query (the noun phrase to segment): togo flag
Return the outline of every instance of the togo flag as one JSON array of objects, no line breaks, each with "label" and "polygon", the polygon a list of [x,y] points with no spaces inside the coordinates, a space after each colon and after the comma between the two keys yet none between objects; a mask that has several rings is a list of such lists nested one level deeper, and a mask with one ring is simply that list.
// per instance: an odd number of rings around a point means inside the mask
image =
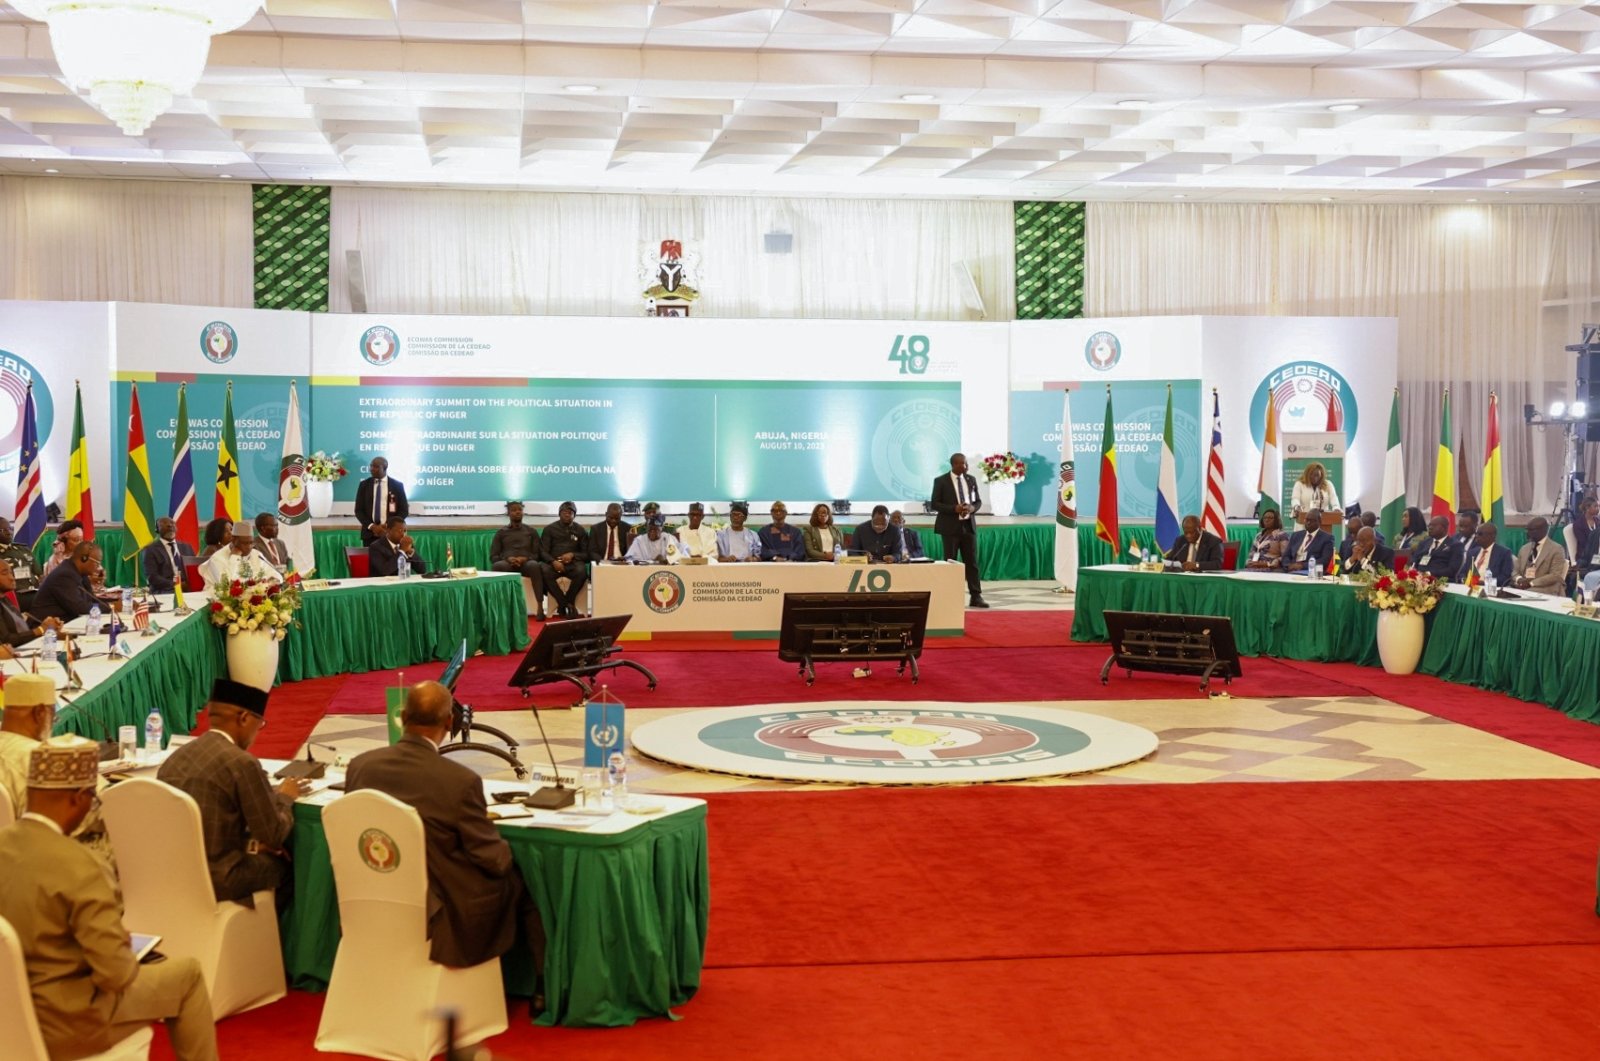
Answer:
[{"label": "togo flag", "polygon": [[1064,403],[1060,426],[1061,436],[1054,557],[1054,576],[1062,587],[1069,590],[1075,589],[1079,563],[1075,471],[1075,449],[1072,433],[1072,420],[1070,406],[1070,390],[1064,393]]},{"label": "togo flag", "polygon": [[279,537],[289,553],[293,571],[308,572],[314,563],[307,492],[305,482],[305,460],[296,383],[291,381],[278,487],[277,517],[279,524]]},{"label": "togo flag", "polygon": [[1401,531],[1407,506],[1406,501],[1400,423],[1400,408],[1397,388],[1393,397],[1381,494],[1380,530],[1389,541],[1396,541]]},{"label": "togo flag", "polygon": [[1155,537],[1158,550],[1164,551],[1171,548],[1181,533],[1178,511],[1175,453],[1173,438],[1172,386],[1168,383],[1162,446],[1160,453],[1155,511]]},{"label": "togo flag", "polygon": [[122,554],[123,560],[130,560],[138,556],[143,547],[155,540],[155,517],[150,472],[137,388],[134,383],[131,393],[123,508],[123,520],[125,532]]}]

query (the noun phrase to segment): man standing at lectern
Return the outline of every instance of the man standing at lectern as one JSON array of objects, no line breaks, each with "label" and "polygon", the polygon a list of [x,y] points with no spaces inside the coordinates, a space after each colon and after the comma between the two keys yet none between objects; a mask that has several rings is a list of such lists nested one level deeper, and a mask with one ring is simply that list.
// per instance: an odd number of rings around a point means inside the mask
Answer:
[{"label": "man standing at lectern", "polygon": [[370,547],[375,540],[384,535],[390,518],[405,520],[409,517],[409,508],[403,483],[388,476],[388,460],[378,455],[371,462],[369,468],[370,477],[359,483],[353,512],[361,528],[361,544]]},{"label": "man standing at lectern", "polygon": [[967,471],[965,455],[957,452],[950,457],[950,473],[934,479],[931,502],[936,514],[934,530],[943,540],[945,560],[961,559],[965,566],[970,608],[989,608],[983,597],[978,566],[976,516],[980,501],[976,480]]}]

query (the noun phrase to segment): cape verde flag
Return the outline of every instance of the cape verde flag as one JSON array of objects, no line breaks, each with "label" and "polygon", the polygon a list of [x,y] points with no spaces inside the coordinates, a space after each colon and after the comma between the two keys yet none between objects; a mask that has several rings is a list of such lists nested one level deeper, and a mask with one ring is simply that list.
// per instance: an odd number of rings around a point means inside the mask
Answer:
[{"label": "cape verde flag", "polygon": [[32,546],[47,528],[47,514],[43,496],[36,408],[30,383],[25,400],[23,431],[19,457],[14,539],[21,544]]}]

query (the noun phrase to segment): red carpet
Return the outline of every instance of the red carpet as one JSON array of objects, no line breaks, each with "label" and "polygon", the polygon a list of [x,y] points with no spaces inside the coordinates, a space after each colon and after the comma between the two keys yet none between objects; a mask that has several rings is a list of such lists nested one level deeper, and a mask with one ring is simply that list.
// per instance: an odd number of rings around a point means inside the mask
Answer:
[{"label": "red carpet", "polygon": [[[941,648],[1036,647],[1064,646],[1070,644],[1071,611],[970,611],[965,612],[965,635],[960,637],[929,638],[928,646]],[[695,638],[667,636],[646,641],[630,641],[625,643],[629,652],[705,650],[775,652],[776,639],[738,640],[727,638]],[[530,633],[536,635],[542,624],[530,623]]]}]

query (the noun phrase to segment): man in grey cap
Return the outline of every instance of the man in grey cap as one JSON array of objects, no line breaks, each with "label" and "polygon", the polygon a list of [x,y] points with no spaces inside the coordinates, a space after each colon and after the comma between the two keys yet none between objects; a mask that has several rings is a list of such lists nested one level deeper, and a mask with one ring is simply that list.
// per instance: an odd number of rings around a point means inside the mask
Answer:
[{"label": "man in grey cap", "polygon": [[189,794],[199,806],[208,863],[216,898],[253,905],[253,894],[264,889],[278,889],[280,907],[286,904],[289,877],[285,846],[293,823],[292,802],[309,790],[309,782],[290,778],[274,787],[260,763],[248,750],[266,722],[267,692],[227,679],[216,679],[207,707],[209,731],[172,752],[158,771],[157,778]]},{"label": "man in grey cap", "polygon": [[[573,501],[565,501],[559,508],[558,519],[544,529],[540,546],[540,578],[545,591],[556,598],[558,618],[575,619],[581,615],[576,603],[588,578],[588,563],[589,539],[583,527],[575,522],[577,507]],[[566,589],[561,589],[560,578],[569,580]],[[540,594],[541,618],[544,595]]]},{"label": "man in grey cap", "polygon": [[200,573],[208,586],[230,583],[235,580],[277,575],[271,563],[255,549],[255,528],[250,522],[241,520],[232,524],[230,541],[227,547],[216,552],[200,566]]},{"label": "man in grey cap", "polygon": [[[39,1031],[51,1059],[71,1059],[102,1053],[157,1019],[165,1022],[178,1061],[213,1061],[218,1057],[214,1021],[203,973],[195,957],[175,958],[142,966],[135,957],[122,918],[121,905],[93,858],[79,845],[67,839],[87,817],[95,801],[99,749],[94,742],[72,737],[40,743],[29,755],[27,811],[15,825],[0,831],[0,864],[9,868],[0,877],[0,915],[13,927],[20,942]],[[4,1030],[7,1057],[20,1047],[18,1028]]]}]

